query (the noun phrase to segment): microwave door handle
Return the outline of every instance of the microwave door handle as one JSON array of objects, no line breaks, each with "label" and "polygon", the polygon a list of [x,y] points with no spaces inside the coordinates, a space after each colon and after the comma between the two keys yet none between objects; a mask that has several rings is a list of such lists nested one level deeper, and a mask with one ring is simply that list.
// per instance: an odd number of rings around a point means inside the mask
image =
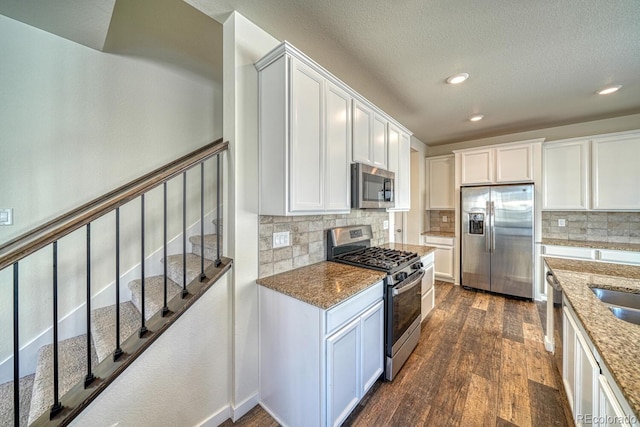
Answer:
[{"label": "microwave door handle", "polygon": [[393,197],[392,195],[392,191],[391,180],[389,179],[384,179],[383,184],[383,190],[384,196],[383,194],[384,201],[389,202],[391,202]]}]

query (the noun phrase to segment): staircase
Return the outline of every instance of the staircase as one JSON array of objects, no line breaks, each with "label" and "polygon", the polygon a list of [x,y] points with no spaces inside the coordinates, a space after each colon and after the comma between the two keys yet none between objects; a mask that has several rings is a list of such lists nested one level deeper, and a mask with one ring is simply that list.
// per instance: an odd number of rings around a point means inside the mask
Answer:
[{"label": "staircase", "polygon": [[[53,404],[53,343],[39,348],[36,372],[20,379],[20,426],[31,425],[48,412]],[[184,282],[184,266],[182,254],[171,255],[166,258],[167,274],[167,301],[181,297],[182,285],[186,283],[188,292],[192,287],[192,282],[197,283],[201,272],[201,254],[204,253],[204,264],[205,270],[215,262],[217,255],[217,241],[219,236],[215,234],[215,219],[214,222],[214,234],[204,235],[204,246],[201,235],[191,236],[192,253],[186,254],[186,282]],[[59,360],[59,393],[61,397],[79,383],[84,383],[87,367],[87,335],[85,334],[58,342]],[[108,358],[112,358],[116,345],[116,309],[115,305],[94,309],[91,313],[91,350],[92,366],[96,366]],[[139,332],[141,324],[142,302],[141,297],[142,279],[132,280],[128,285],[131,292],[131,301],[120,302],[120,342]],[[145,277],[145,319],[149,320],[164,307],[164,276]],[[0,385],[0,427],[14,426],[13,393],[14,388],[13,381]]]}]

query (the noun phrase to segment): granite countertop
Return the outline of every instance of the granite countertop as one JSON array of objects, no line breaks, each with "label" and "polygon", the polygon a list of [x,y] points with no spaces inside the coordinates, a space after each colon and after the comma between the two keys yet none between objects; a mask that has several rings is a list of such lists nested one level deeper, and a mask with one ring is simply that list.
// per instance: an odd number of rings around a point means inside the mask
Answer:
[{"label": "granite countertop", "polygon": [[454,232],[442,231],[427,231],[420,234],[423,235],[430,236],[443,237],[453,238],[455,237],[455,233]]},{"label": "granite countertop", "polygon": [[325,261],[256,280],[258,284],[323,309],[329,309],[381,280],[386,276],[384,272],[332,262]]},{"label": "granite countertop", "polygon": [[417,253],[421,257],[422,257],[436,250],[437,248],[429,246],[421,245],[406,244],[396,243],[388,243],[380,246],[386,248]]},{"label": "granite countertop", "polygon": [[614,243],[594,241],[584,241],[570,240],[546,238],[543,238],[541,243],[545,245],[564,246],[579,247],[599,249],[619,250],[626,251],[636,251],[640,252],[640,244],[626,243]]},{"label": "granite countertop", "polygon": [[562,287],[566,297],[603,360],[636,416],[640,416],[640,326],[616,318],[604,303],[600,301],[590,289],[589,284],[600,287],[640,293],[640,266],[616,264],[545,257],[545,261]]}]

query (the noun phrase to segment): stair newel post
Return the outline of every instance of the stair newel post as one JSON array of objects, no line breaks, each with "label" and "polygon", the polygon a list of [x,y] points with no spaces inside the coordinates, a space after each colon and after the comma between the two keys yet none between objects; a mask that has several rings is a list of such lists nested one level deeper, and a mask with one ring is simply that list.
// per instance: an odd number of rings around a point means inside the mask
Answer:
[{"label": "stair newel post", "polygon": [[58,370],[59,366],[58,353],[58,274],[58,254],[57,241],[53,241],[53,246],[53,394],[53,404],[50,410],[50,419],[53,419],[63,408],[59,400],[59,374]]},{"label": "stair newel post", "polygon": [[120,344],[120,209],[119,207],[115,209],[115,222],[116,232],[115,241],[116,250],[115,259],[115,281],[116,301],[115,305],[116,317],[116,346],[113,357],[114,363],[123,353]]},{"label": "stair newel post", "polygon": [[167,289],[168,285],[167,268],[168,263],[167,254],[167,183],[166,180],[163,184],[163,261],[163,307],[161,313],[163,317],[169,313]]},{"label": "stair newel post", "polygon": [[200,280],[201,282],[206,279],[206,275],[204,271],[204,254],[205,250],[204,231],[204,162],[201,162],[200,165],[201,178],[200,201],[201,205],[200,210],[201,219],[200,217],[201,227],[201,258],[201,269]]},{"label": "stair newel post", "polygon": [[142,338],[147,331],[145,323],[145,255],[145,202],[144,193],[141,196],[141,301],[141,327],[139,331],[139,337]]},{"label": "stair newel post", "polygon": [[13,264],[13,345],[13,354],[14,382],[13,386],[14,406],[14,426],[19,426],[20,418],[20,391],[19,387],[20,383],[19,366],[19,291],[18,282],[19,284],[18,273],[19,269],[18,262]]},{"label": "stair newel post", "polygon": [[220,156],[219,152],[216,156],[216,257],[215,266],[218,267],[221,265],[220,252],[220,188],[220,181],[221,177],[220,164]]},{"label": "stair newel post", "polygon": [[183,174],[183,201],[182,199],[183,207],[183,228],[182,232],[183,238],[182,264],[183,270],[183,288],[181,292],[182,299],[189,295],[186,287],[187,273],[186,247],[186,220],[187,222],[186,213],[186,205],[187,185],[187,181],[186,170]]},{"label": "stair newel post", "polygon": [[91,225],[89,222],[86,226],[86,302],[86,317],[87,340],[87,373],[84,382],[84,387],[86,388],[94,381],[95,377],[92,372],[91,355]]}]

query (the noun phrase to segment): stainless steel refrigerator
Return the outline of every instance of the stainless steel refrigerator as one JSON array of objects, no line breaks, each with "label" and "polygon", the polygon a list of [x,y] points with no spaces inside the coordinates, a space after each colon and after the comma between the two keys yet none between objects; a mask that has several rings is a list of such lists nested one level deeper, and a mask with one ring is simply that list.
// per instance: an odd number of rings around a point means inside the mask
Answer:
[{"label": "stainless steel refrigerator", "polygon": [[533,202],[534,188],[532,184],[461,188],[461,285],[468,287],[486,290],[498,293],[528,298],[533,298],[534,232],[534,206]]}]

